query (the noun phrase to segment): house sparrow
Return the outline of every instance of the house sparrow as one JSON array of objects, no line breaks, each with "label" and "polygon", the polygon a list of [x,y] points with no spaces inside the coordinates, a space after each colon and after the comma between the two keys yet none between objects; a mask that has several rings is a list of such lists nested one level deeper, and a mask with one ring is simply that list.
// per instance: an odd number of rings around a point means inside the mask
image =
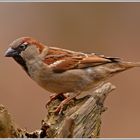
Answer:
[{"label": "house sparrow", "polygon": [[63,105],[67,103],[72,99],[78,96],[81,92],[90,90],[106,80],[110,77],[118,73],[131,68],[135,67],[140,66],[140,63],[127,62],[123,61],[119,58],[113,57],[107,57],[103,55],[98,55],[94,53],[87,54],[85,53],[72,51],[64,49],[53,47],[49,47],[30,37],[22,37],[17,39],[10,44],[10,48],[6,51],[5,56],[8,57],[13,57],[16,62],[22,66],[25,71],[35,82],[48,91],[56,94],[52,99],[58,95],[64,93],[69,93],[69,97],[68,97],[62,101],[55,111],[59,112]]}]

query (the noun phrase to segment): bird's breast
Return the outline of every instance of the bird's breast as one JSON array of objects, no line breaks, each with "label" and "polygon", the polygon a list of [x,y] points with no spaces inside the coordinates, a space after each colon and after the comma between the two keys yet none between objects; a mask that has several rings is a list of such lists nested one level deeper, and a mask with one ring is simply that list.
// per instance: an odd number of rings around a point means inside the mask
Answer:
[{"label": "bird's breast", "polygon": [[55,93],[59,93],[74,92],[80,91],[82,90],[89,85],[92,81],[86,74],[84,70],[79,70],[81,69],[75,70],[71,70],[60,73],[55,73],[49,69],[40,62],[35,62],[37,63],[32,63],[32,65],[28,65],[28,67],[30,75],[31,78],[40,85],[40,86],[48,91]]}]

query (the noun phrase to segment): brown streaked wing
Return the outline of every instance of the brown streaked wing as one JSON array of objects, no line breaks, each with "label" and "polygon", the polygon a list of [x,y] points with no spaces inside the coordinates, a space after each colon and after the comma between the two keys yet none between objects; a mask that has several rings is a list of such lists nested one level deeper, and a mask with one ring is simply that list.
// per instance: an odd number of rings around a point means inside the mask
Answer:
[{"label": "brown streaked wing", "polygon": [[118,60],[118,58],[110,57],[106,57],[102,55],[97,55],[93,53],[94,54],[86,54],[78,52],[69,51],[62,49],[54,48],[49,50],[48,54],[45,59],[44,62],[50,66],[54,72],[60,73],[58,72],[63,72],[70,69],[80,69],[84,68],[91,67],[104,64],[107,63],[113,62],[117,62]]}]

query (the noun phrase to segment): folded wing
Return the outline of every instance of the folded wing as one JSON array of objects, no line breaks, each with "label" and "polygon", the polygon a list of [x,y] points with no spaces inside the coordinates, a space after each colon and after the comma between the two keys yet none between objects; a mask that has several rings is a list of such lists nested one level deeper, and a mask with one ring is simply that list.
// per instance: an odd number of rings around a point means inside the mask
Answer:
[{"label": "folded wing", "polygon": [[67,70],[74,69],[81,69],[91,67],[108,63],[117,62],[121,59],[118,58],[110,57],[106,57],[102,55],[97,55],[93,53],[91,54],[87,54],[79,52],[75,52],[63,49],[60,50],[60,49],[52,47],[50,47],[47,55],[44,61],[54,72],[58,73],[63,72]]}]

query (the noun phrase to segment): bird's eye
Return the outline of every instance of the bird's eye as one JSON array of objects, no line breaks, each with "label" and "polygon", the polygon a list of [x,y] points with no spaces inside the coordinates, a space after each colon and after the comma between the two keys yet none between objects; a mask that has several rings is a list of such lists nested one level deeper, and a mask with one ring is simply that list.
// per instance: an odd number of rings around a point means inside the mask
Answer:
[{"label": "bird's eye", "polygon": [[22,44],[19,46],[20,50],[25,50],[27,48],[27,44],[23,44],[25,43]]}]

